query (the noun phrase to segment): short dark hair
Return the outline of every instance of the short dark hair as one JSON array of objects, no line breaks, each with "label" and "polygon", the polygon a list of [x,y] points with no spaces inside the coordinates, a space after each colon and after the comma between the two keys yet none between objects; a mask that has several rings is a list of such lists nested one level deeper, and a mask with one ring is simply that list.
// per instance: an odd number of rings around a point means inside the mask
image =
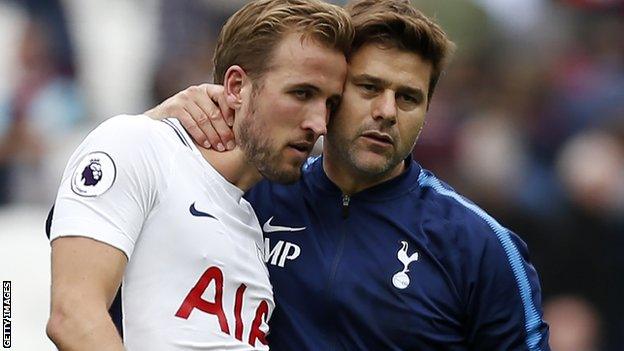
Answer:
[{"label": "short dark hair", "polygon": [[428,93],[428,102],[430,101],[437,83],[442,72],[446,66],[455,47],[440,26],[426,16],[412,5],[409,0],[353,0],[346,7],[355,28],[355,37],[352,47],[352,53],[367,43],[377,43],[416,53],[432,64],[432,73],[430,79]]}]

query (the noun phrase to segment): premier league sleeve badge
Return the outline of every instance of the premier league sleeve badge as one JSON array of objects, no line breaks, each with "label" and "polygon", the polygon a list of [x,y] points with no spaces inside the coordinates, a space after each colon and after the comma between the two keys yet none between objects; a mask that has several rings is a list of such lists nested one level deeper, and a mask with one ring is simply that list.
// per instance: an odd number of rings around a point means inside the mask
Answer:
[{"label": "premier league sleeve badge", "polygon": [[72,191],[78,195],[86,197],[95,197],[100,195],[107,191],[114,183],[116,176],[116,167],[114,162],[110,156],[104,152],[93,152],[83,157],[74,171],[71,183]]}]

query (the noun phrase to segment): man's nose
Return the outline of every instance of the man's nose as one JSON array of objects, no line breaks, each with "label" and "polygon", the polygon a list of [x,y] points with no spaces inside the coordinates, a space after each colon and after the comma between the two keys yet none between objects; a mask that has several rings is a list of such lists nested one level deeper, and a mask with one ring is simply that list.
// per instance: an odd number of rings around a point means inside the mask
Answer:
[{"label": "man's nose", "polygon": [[328,108],[325,103],[319,104],[312,109],[307,117],[302,124],[302,128],[305,129],[310,130],[314,133],[315,139],[322,135],[325,135],[327,132],[326,128],[329,115],[330,112]]},{"label": "man's nose", "polygon": [[376,119],[383,119],[388,120],[392,122],[396,122],[397,111],[397,107],[395,93],[391,90],[386,90],[376,98],[374,105],[373,116]]}]

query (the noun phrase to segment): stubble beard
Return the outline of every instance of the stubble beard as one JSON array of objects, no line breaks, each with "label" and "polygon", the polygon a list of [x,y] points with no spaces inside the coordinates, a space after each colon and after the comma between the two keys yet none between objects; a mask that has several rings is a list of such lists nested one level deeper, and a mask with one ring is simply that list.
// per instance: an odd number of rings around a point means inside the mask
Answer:
[{"label": "stubble beard", "polygon": [[259,119],[256,115],[257,110],[255,100],[258,94],[254,92],[252,95],[252,99],[250,108],[251,112],[246,118],[241,121],[239,129],[238,143],[242,150],[245,157],[246,161],[256,167],[260,174],[269,180],[284,184],[288,184],[296,182],[300,176],[300,169],[295,167],[295,171],[289,171],[280,167],[284,162],[281,156],[281,150],[275,149],[272,145],[271,133]]},{"label": "stubble beard", "polygon": [[367,162],[363,157],[362,153],[358,151],[359,146],[357,144],[359,136],[367,129],[362,127],[356,134],[358,136],[355,140],[350,140],[345,136],[339,134],[328,135],[329,139],[331,139],[330,146],[335,154],[339,155],[339,159],[346,163],[349,167],[362,176],[368,178],[376,178],[382,176],[391,170],[401,161],[396,153],[387,154],[383,155],[386,161],[380,163],[376,162],[375,163]]}]

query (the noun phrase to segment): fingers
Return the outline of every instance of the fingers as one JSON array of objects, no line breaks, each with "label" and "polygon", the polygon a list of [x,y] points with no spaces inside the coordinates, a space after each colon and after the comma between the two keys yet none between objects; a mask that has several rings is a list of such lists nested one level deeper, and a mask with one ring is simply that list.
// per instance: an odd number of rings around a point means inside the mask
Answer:
[{"label": "fingers", "polygon": [[177,118],[185,129],[196,142],[201,145],[205,145],[208,141],[207,137],[197,126],[195,121],[192,116],[184,107],[187,104],[189,104],[188,98],[185,93],[185,90],[169,98],[159,105],[148,111],[143,113],[153,119],[160,120],[171,117]]},{"label": "fingers", "polygon": [[212,101],[216,101],[220,109],[222,115],[226,123],[229,127],[233,127],[234,117],[234,110],[230,109],[225,96],[223,86],[219,85],[205,84],[201,84],[200,88],[204,89],[206,95],[208,95]]},{"label": "fingers", "polygon": [[[190,87],[184,91],[185,95],[184,105],[187,112],[192,116],[200,130],[206,135],[207,141],[213,148],[219,151],[232,150],[235,146],[234,137],[233,133],[221,114],[220,108],[216,102],[216,98],[223,95],[223,86],[204,84],[203,85]],[[204,146],[208,147],[208,143]]]},{"label": "fingers", "polygon": [[186,131],[196,143],[203,146],[208,149],[210,149],[210,143],[208,140],[208,136],[197,126],[197,122],[193,119],[193,115],[187,111],[181,106],[177,107],[182,111],[171,115],[177,118],[180,122]]},{"label": "fingers", "polygon": [[144,113],[154,119],[160,119],[168,117],[176,117],[192,137],[198,144],[208,148],[212,147],[219,151],[231,150],[236,146],[232,129],[234,112],[229,108],[224,92],[224,88],[219,85],[204,84],[197,86],[192,86],[176,94],[154,108]]},{"label": "fingers", "polygon": [[[225,145],[220,138],[211,124],[210,119],[206,113],[194,102],[185,104],[184,108],[188,115],[194,120],[191,127],[194,132],[203,134],[207,140],[202,143],[201,145],[207,148],[213,147],[212,148],[219,151],[225,151]],[[191,133],[190,129],[188,133]]]},{"label": "fingers", "polygon": [[[223,116],[220,108],[224,103],[219,102],[219,107],[208,97],[210,96],[206,94],[199,98],[194,99],[194,101],[199,108],[203,111],[203,114],[207,117],[201,120],[197,120],[200,129],[208,135],[210,133],[216,133],[227,150],[231,150],[235,147],[234,136],[233,132]],[[213,144],[217,150],[221,151],[218,145]]]},{"label": "fingers", "polygon": [[160,105],[157,105],[157,106],[149,110],[144,112],[143,114],[153,119],[159,120],[161,118],[159,114],[158,109]]}]

